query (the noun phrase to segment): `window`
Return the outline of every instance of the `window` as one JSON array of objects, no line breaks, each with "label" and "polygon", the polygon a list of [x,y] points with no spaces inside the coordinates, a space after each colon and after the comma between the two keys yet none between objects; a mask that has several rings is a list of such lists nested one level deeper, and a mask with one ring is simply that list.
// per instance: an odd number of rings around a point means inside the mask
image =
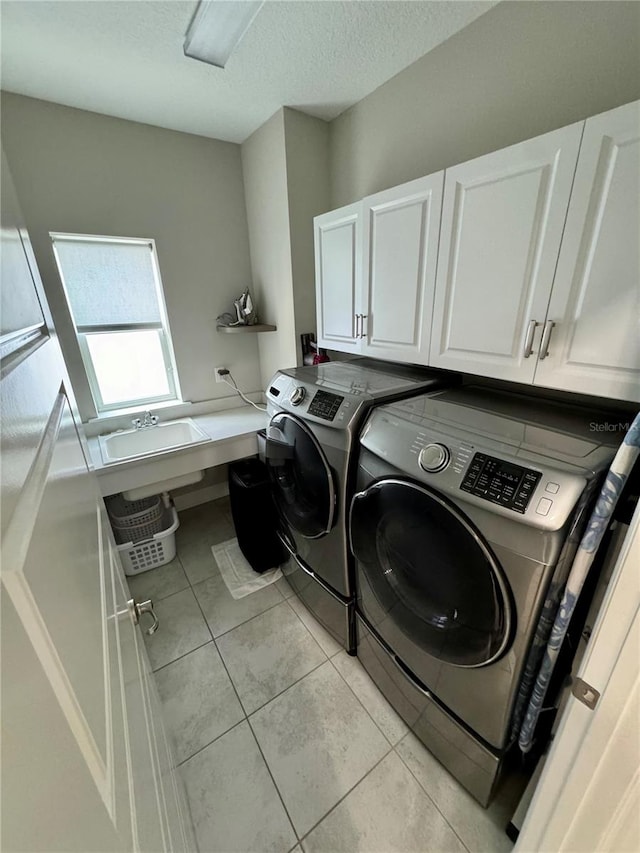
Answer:
[{"label": "window", "polygon": [[85,369],[98,413],[125,407],[176,399],[179,395],[172,347],[154,243],[150,240],[105,237],[51,233],[56,261],[73,321]]}]

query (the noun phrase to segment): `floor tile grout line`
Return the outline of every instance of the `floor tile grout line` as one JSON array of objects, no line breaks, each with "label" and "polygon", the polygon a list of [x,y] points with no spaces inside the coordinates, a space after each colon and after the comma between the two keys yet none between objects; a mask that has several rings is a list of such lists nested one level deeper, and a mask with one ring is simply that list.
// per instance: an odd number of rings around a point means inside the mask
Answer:
[{"label": "floor tile grout line", "polygon": [[284,603],[284,599],[282,599],[271,605],[261,612],[249,617],[242,622],[214,637],[216,640],[220,639],[235,630],[262,616],[280,605]]},{"label": "floor tile grout line", "polygon": [[[212,640],[215,645],[215,638],[212,630],[207,619],[201,604],[192,586],[191,590],[201,614],[204,621],[206,625]],[[219,654],[219,650],[216,644],[216,648]]]},{"label": "floor tile grout line", "polygon": [[356,781],[342,797],[308,830],[300,838],[300,844],[341,804],[358,785],[362,782],[377,768],[379,764],[393,752],[394,749],[391,745],[388,750],[372,766],[361,778]]},{"label": "floor tile grout line", "polygon": [[225,672],[240,706],[241,711],[244,715],[244,719],[248,721],[248,716],[245,708],[228,668],[221,651],[217,643],[210,626],[195,592],[194,593],[194,597],[195,597],[212,639],[212,641],[217,652]]},{"label": "floor tile grout line", "polygon": [[289,608],[294,614],[299,621],[303,626],[307,632],[312,638],[321,651],[325,656],[326,660],[330,660],[329,656],[322,647],[319,642],[297,612],[294,607],[290,604],[288,599],[284,598],[285,603],[289,606]]},{"label": "floor tile grout line", "polygon": [[[426,789],[420,780],[407,763],[400,752],[399,753],[395,745],[393,750],[402,763],[427,797],[432,803],[445,822],[450,828],[454,834],[458,839],[466,851],[471,852],[461,837],[433,798]],[[407,734],[413,734],[410,730]]]},{"label": "floor tile grout line", "polygon": [[[301,600],[294,591],[292,596],[284,599],[295,614],[320,647],[328,659],[330,659],[340,653],[341,651],[346,650],[344,646],[340,646],[337,651],[330,655],[326,652],[311,630],[306,624],[302,618],[290,602],[290,599],[295,598],[305,609],[309,614],[311,618],[317,621],[311,612]],[[318,625],[332,640],[334,639],[324,627],[318,621]]]},{"label": "floor tile grout line", "polygon": [[178,762],[176,766],[180,767],[215,743],[221,738],[228,734],[244,722],[248,722],[246,715],[243,718],[239,720],[223,732],[219,734],[209,742],[203,746],[199,748],[192,754]]},{"label": "floor tile grout line", "polygon": [[[173,590],[165,595],[163,593],[162,597],[158,597],[158,595],[152,595],[147,592],[143,592],[142,595],[153,599],[155,603],[162,601],[170,597],[170,596],[184,591],[191,586],[190,582],[187,576],[182,563],[178,555],[176,554],[172,561],[156,568],[162,568],[170,566],[176,559],[180,564],[181,569],[185,578],[187,585],[179,589]],[[149,572],[142,572],[138,574],[127,576],[129,579],[133,580],[139,578],[144,578]]]},{"label": "floor tile grout line", "polygon": [[310,670],[283,689],[261,705],[247,714],[247,718],[248,718],[259,712],[276,699],[280,697],[291,688],[303,680],[312,673],[330,661],[324,660],[315,666]]},{"label": "floor tile grout line", "polygon": [[[247,619],[230,629],[216,636],[213,632],[204,612],[203,608],[194,589],[194,585],[190,583],[190,587],[192,591],[208,629],[214,642],[239,627],[271,610],[281,604],[285,599],[281,597],[281,600],[270,606],[260,613]],[[205,582],[211,578],[206,578],[197,582],[196,586]],[[280,591],[277,592],[281,595]]]},{"label": "floor tile grout line", "polygon": [[334,663],[333,658],[330,658],[329,661],[338,674],[350,690],[375,725],[392,749],[395,749],[395,743],[394,745],[385,733],[359,697],[352,686]]},{"label": "floor tile grout line", "polygon": [[254,730],[250,720],[247,716],[247,721],[252,735],[260,753],[279,798],[292,829],[297,842],[292,849],[300,843],[301,839],[297,831],[287,808],[282,794],[278,786],[260,743]]},{"label": "floor tile grout line", "polygon": [[155,676],[156,673],[161,671],[171,665],[183,659],[194,652],[199,650],[203,648],[213,642],[213,640],[207,640],[207,641],[199,645],[170,661],[162,665],[155,669],[152,668],[152,672]]},{"label": "floor tile grout line", "polygon": [[248,720],[248,716],[245,708],[228,668],[220,649],[217,643],[199,600],[194,591],[193,593],[204,620],[207,626],[217,653],[230,684],[239,704],[241,710],[244,716],[244,720]]}]

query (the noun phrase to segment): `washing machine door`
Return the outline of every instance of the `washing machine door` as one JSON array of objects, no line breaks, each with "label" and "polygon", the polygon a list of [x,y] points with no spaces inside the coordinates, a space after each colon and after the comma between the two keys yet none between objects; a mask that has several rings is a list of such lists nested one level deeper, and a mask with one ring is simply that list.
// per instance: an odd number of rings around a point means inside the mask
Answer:
[{"label": "washing machine door", "polygon": [[265,452],[266,462],[270,475],[275,502],[281,515],[294,532],[311,539],[322,537],[330,531],[334,523],[336,504],[336,494],[332,471],[321,447],[309,427],[299,419],[287,413],[278,413],[272,417],[267,432]]},{"label": "washing machine door", "polygon": [[469,519],[451,503],[433,491],[414,482],[388,478],[377,481],[353,498],[349,519],[350,544],[357,562],[359,586],[358,599],[364,616],[384,634],[384,625],[389,623],[413,644],[439,661],[463,667],[479,667],[495,661],[508,648],[511,632],[512,606],[502,571],[491,551]]}]

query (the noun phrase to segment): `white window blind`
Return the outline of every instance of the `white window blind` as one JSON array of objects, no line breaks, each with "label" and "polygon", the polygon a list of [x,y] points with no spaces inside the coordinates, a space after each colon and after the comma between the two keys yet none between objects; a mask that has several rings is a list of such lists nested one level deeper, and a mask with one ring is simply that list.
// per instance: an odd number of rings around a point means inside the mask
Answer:
[{"label": "white window blind", "polygon": [[136,405],[178,398],[173,354],[156,255],[153,241],[85,235],[51,234],[55,256],[75,328],[88,379],[98,412]]},{"label": "white window blind", "polygon": [[87,327],[140,324],[160,324],[161,320],[154,272],[151,258],[152,248],[148,242],[141,243],[93,241],[65,238],[55,238],[55,249],[63,274],[65,288],[76,325],[80,327]]}]

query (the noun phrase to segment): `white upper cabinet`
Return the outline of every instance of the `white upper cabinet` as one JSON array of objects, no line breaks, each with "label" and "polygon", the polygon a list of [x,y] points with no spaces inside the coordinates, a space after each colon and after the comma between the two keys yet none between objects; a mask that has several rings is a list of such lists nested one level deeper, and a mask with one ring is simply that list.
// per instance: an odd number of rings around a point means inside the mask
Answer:
[{"label": "white upper cabinet", "polygon": [[318,340],[319,346],[348,352],[361,352],[361,317],[363,313],[360,302],[362,271],[362,203],[358,202],[315,218],[314,225],[316,277],[316,297]]},{"label": "white upper cabinet", "polygon": [[446,170],[430,356],[429,363],[434,366],[531,384],[536,366],[535,356],[547,310],[583,128],[581,122]]},{"label": "white upper cabinet", "polygon": [[640,103],[632,103],[587,120],[547,319],[549,333],[548,355],[542,349],[535,376],[537,385],[630,400],[640,401]]},{"label": "white upper cabinet", "polygon": [[362,352],[371,356],[390,360],[423,363],[428,363],[444,172],[440,172],[367,197],[363,202],[364,286],[361,328]]}]

